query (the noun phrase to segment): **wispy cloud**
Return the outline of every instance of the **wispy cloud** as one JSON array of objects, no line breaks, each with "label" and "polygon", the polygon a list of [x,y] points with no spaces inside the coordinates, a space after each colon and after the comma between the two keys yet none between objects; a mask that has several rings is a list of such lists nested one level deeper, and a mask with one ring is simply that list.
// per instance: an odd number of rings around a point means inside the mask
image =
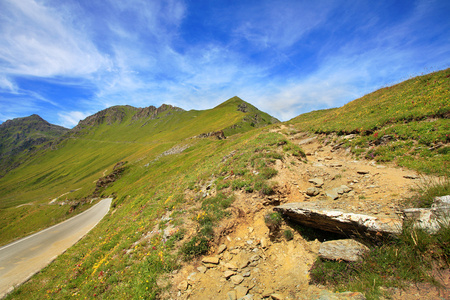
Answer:
[{"label": "wispy cloud", "polygon": [[260,1],[256,3],[219,1],[209,2],[188,2],[180,0],[130,1],[85,2],[25,0],[18,1],[4,0],[0,5],[0,105],[4,115],[13,116],[25,109],[13,108],[3,109],[4,105],[19,105],[13,102],[19,98],[31,114],[39,110],[55,116],[53,121],[71,127],[88,112],[94,112],[112,105],[128,104],[140,107],[168,103],[188,109],[203,109],[210,108],[232,96],[237,95],[281,119],[286,120],[309,110],[339,106],[379,87],[421,72],[427,67],[444,67],[449,65],[450,23],[444,15],[450,8],[444,1],[413,1],[409,4],[384,2],[368,3],[364,2],[296,1]]},{"label": "wispy cloud", "polygon": [[69,111],[71,112],[62,112],[58,113],[59,123],[62,126],[67,128],[71,128],[77,125],[79,121],[84,119],[93,113],[91,112]]},{"label": "wispy cloud", "polygon": [[76,29],[69,14],[62,10],[46,6],[42,3],[32,0],[11,1],[5,0],[1,5],[0,21],[2,25],[0,29],[0,58],[1,64],[0,71],[5,74],[17,76],[36,76],[40,77],[55,76],[77,76],[90,74],[109,64],[108,59],[98,52],[92,42],[86,37],[82,31]]}]

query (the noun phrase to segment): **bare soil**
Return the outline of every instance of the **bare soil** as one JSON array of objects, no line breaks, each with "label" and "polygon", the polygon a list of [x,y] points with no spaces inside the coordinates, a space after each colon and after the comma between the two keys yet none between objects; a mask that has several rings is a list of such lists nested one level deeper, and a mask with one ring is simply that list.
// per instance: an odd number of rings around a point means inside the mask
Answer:
[{"label": "bare soil", "polygon": [[[276,238],[272,237],[264,221],[264,216],[280,203],[315,201],[322,201],[325,207],[384,217],[399,218],[398,214],[403,200],[411,195],[411,190],[421,179],[412,171],[389,165],[380,165],[372,161],[356,160],[347,150],[337,147],[332,143],[325,145],[326,141],[320,141],[320,137],[301,133],[286,137],[300,145],[307,155],[306,164],[293,156],[276,162],[277,176],[273,179],[278,185],[277,195],[263,198],[260,194],[239,192],[232,207],[233,216],[223,221],[216,229],[216,244],[207,256],[219,258],[219,264],[206,265],[199,259],[187,262],[170,280],[172,287],[162,298],[169,299],[235,299],[246,294],[254,295],[252,299],[317,299],[326,292],[326,287],[310,284],[309,271],[317,257],[320,244],[319,240],[307,241],[293,229],[293,239],[288,241],[283,235]],[[410,286],[403,290],[391,290],[392,299],[448,299],[449,295],[428,284]],[[324,183],[318,195],[311,197],[306,195],[306,189],[315,185],[308,181],[313,178],[323,179]],[[352,188],[350,192],[342,194],[335,201],[326,196],[326,192],[342,185]],[[360,293],[348,293],[344,294],[333,294],[326,299],[363,299]],[[445,271],[442,283],[449,287],[449,273]],[[218,254],[218,250],[221,245],[226,245],[226,250]],[[234,273],[243,277],[225,277]],[[284,224],[281,232],[288,227]],[[278,132],[288,127],[284,126]]]}]

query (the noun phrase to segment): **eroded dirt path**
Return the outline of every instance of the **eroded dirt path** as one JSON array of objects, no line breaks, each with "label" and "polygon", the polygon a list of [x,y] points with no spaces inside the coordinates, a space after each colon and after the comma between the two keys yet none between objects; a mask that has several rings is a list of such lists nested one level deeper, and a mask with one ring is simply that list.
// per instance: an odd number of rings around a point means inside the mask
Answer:
[{"label": "eroded dirt path", "polygon": [[[307,156],[307,163],[301,162],[295,157],[287,157],[283,161],[277,160],[275,167],[279,174],[273,179],[278,185],[277,195],[265,197],[255,193],[237,193],[233,208],[233,218],[224,221],[214,232],[220,234],[215,247],[208,256],[218,260],[218,264],[202,262],[201,259],[189,262],[170,278],[173,288],[162,298],[179,299],[238,299],[246,295],[247,299],[317,299],[322,296],[331,294],[324,287],[310,284],[309,271],[317,257],[320,244],[319,240],[307,241],[298,233],[293,231],[294,237],[289,241],[282,237],[272,241],[263,217],[280,203],[315,201],[323,202],[324,207],[340,209],[347,211],[396,218],[403,199],[411,195],[410,189],[416,185],[420,179],[415,172],[391,166],[385,166],[364,160],[356,160],[345,150],[332,143],[325,146],[318,136],[299,133],[286,137],[303,148]],[[362,295],[350,293],[339,299],[357,299]],[[426,299],[419,296],[401,294],[401,299]],[[307,189],[316,187],[318,194],[314,196],[307,195]],[[434,292],[427,299],[436,299],[438,293]],[[277,132],[284,132],[287,128],[283,125]],[[342,186],[348,187],[345,191],[339,190]],[[320,179],[315,183],[309,182],[312,179]]]}]

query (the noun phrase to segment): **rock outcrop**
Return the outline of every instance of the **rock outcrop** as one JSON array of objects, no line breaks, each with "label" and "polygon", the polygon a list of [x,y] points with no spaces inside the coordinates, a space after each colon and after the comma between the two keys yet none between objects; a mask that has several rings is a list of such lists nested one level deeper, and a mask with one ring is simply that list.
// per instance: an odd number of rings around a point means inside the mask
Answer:
[{"label": "rock outcrop", "polygon": [[320,202],[285,203],[273,209],[283,214],[293,220],[307,226],[317,228],[326,231],[349,235],[359,235],[372,238],[381,237],[386,237],[396,235],[401,232],[402,224],[400,220],[396,220],[389,218],[383,218],[362,214],[350,213],[339,210],[328,209],[321,207]]},{"label": "rock outcrop", "polygon": [[414,227],[422,229],[426,231],[431,234],[437,233],[443,224],[445,226],[450,226],[450,195],[446,196],[438,197],[435,198],[431,208],[411,208],[403,210],[403,217],[406,222],[412,222]]}]

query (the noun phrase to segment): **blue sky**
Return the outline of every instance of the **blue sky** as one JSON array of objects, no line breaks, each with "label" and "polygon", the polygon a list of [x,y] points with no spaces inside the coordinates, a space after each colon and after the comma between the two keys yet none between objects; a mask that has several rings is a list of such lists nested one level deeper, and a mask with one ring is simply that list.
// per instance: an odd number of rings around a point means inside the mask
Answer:
[{"label": "blue sky", "polygon": [[0,0],[0,121],[37,114],[52,123],[71,128],[81,119],[107,107],[126,104],[138,107],[167,103],[187,109],[209,109],[236,95],[278,118],[284,121],[308,111],[339,106],[384,86],[400,82],[410,77],[450,67],[450,1],[366,1],[362,0],[348,1],[262,1],[106,0],[102,1],[48,0]]}]

